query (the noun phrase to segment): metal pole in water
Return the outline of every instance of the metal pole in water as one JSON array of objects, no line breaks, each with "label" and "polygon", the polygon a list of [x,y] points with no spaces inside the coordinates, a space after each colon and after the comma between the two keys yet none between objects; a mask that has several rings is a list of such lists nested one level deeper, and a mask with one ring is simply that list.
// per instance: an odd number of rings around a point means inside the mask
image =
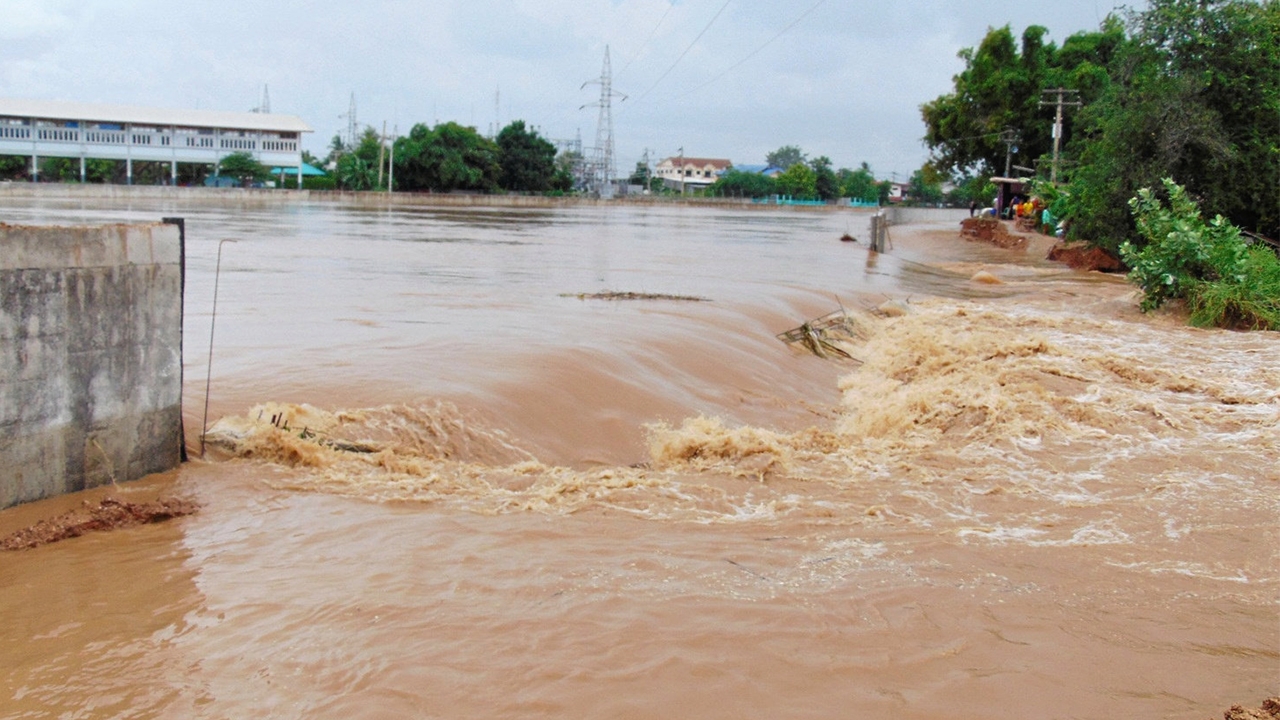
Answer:
[{"label": "metal pole in water", "polygon": [[205,438],[207,431],[207,423],[211,378],[211,372],[214,342],[214,331],[216,324],[216,311],[218,292],[218,283],[220,275],[220,267],[222,248],[225,243],[234,243],[238,240],[228,238],[220,241],[218,246],[217,261],[215,271],[215,280],[211,322],[209,354],[207,367],[206,388],[200,447],[200,454],[203,459],[205,452]]}]

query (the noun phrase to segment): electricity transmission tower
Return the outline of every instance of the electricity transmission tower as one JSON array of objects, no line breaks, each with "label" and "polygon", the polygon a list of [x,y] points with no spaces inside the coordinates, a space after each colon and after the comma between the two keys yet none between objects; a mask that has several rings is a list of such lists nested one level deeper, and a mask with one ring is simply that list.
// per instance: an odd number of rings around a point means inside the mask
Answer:
[{"label": "electricity transmission tower", "polygon": [[609,49],[606,45],[602,70],[600,78],[583,83],[582,89],[591,84],[599,84],[601,88],[600,100],[596,103],[584,105],[579,109],[595,106],[599,108],[596,139],[591,162],[589,188],[603,198],[612,197],[614,188],[613,181],[617,174],[614,151],[614,140],[611,101],[615,95],[625,100],[627,95],[613,91],[612,87]]},{"label": "electricity transmission tower", "polygon": [[348,148],[354,148],[357,141],[358,125],[357,121],[356,98],[353,91],[350,97],[350,103],[348,113],[337,116],[340,118],[346,118],[348,122],[346,138]]},{"label": "electricity transmission tower", "polygon": [[259,105],[250,111],[254,113],[267,114],[271,113],[268,87],[265,83],[262,88],[262,93]]}]

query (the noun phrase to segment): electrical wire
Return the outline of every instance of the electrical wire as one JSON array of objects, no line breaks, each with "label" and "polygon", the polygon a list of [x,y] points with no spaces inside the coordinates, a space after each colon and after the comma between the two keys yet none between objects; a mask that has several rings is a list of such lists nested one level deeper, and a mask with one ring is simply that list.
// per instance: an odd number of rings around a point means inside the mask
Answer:
[{"label": "electrical wire", "polygon": [[635,53],[624,65],[618,72],[619,77],[623,74],[640,55],[648,45],[671,11],[675,6],[674,0],[672,0],[657,23]]},{"label": "electrical wire", "polygon": [[676,59],[673,63],[646,91],[636,98],[636,102],[642,100],[667,77],[710,28],[727,7],[732,0],[726,0],[725,2],[702,30]]},{"label": "electrical wire", "polygon": [[710,85],[747,62],[760,52],[785,34],[825,2],[827,0],[818,0],[803,13],[779,32],[739,61],[704,83],[681,95],[677,99],[686,97],[695,93]]}]

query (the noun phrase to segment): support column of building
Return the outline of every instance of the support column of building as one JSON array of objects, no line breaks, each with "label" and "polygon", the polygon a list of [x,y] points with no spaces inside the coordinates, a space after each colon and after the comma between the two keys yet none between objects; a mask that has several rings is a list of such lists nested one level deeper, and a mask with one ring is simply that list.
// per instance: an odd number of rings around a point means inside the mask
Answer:
[{"label": "support column of building", "polygon": [[177,186],[177,161],[172,159],[171,164],[171,186]]},{"label": "support column of building", "polygon": [[127,185],[133,185],[133,171],[132,158],[127,156],[126,161],[126,165]]},{"label": "support column of building", "polygon": [[84,155],[79,158],[80,174],[80,180],[81,184],[86,183],[86,159]]},{"label": "support column of building", "polygon": [[31,161],[31,174],[32,182],[39,182],[39,156],[35,153],[33,153]]}]

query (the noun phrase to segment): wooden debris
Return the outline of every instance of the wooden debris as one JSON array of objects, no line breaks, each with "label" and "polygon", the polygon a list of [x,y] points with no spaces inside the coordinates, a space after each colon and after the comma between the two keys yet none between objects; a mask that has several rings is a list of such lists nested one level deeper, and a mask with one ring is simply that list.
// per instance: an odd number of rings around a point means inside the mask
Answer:
[{"label": "wooden debris", "polygon": [[855,357],[839,344],[847,344],[866,339],[867,334],[855,317],[842,309],[809,321],[797,327],[778,334],[777,337],[788,344],[801,346],[821,358],[847,360],[862,364],[861,360]]},{"label": "wooden debris", "polygon": [[581,300],[591,299],[604,300],[666,300],[700,302],[706,302],[710,299],[702,297],[655,293],[620,292],[616,291],[604,291],[595,293],[563,293],[560,297],[575,297]]}]

